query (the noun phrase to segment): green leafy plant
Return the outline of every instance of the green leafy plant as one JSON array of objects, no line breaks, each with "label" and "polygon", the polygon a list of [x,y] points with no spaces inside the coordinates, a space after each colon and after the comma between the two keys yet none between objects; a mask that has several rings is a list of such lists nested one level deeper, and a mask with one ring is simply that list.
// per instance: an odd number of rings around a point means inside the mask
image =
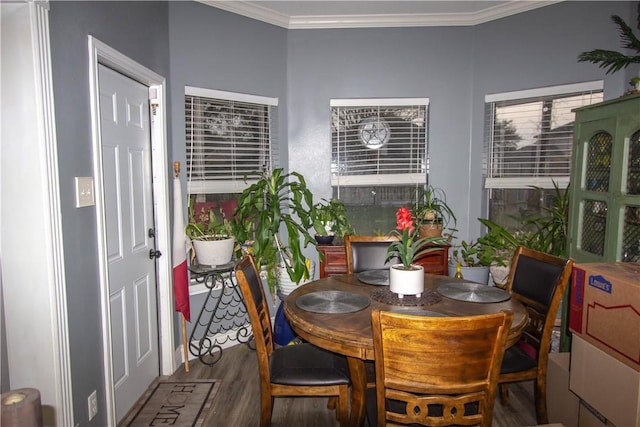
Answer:
[{"label": "green leafy plant", "polygon": [[446,194],[442,189],[429,185],[425,190],[422,198],[415,203],[412,210],[418,225],[435,223],[442,224],[443,229],[447,228],[451,223],[455,226],[457,220],[455,214],[446,201]]},{"label": "green leafy plant", "polygon": [[354,234],[355,232],[347,216],[346,208],[343,202],[332,197],[330,200],[323,199],[322,201],[314,205],[311,215],[313,223],[313,227],[316,233],[321,236],[333,235],[338,238],[342,238],[348,234]]},{"label": "green leafy plant", "polygon": [[[478,218],[480,222],[487,227],[488,232],[477,240],[489,251],[493,251],[493,256],[499,265],[507,265],[517,246],[521,245],[539,251],[562,257],[567,257],[567,239],[569,204],[569,188],[563,190],[553,180],[554,192],[553,205],[543,208],[543,213],[528,216],[522,220],[522,230],[511,231],[488,219]],[[533,186],[531,188],[542,191],[541,187]]]},{"label": "green leafy plant", "polygon": [[458,247],[453,248],[453,257],[455,261],[460,262],[463,267],[478,267],[482,266],[486,267],[490,266],[495,262],[500,262],[501,258],[497,254],[491,247],[485,245],[481,242],[477,240],[468,242],[463,240]]},{"label": "green leafy plant", "polygon": [[[277,168],[270,174],[264,173],[256,182],[245,189],[238,198],[238,206],[235,210],[231,225],[237,240],[248,244],[259,268],[265,266],[267,270],[267,280],[271,290],[275,291],[276,279],[274,268],[278,262],[284,264],[291,280],[296,283],[309,275],[306,258],[301,250],[310,244],[315,246],[316,242],[308,231],[312,226],[313,197],[303,176],[296,172],[285,174],[282,168]],[[283,244],[279,236],[282,226],[287,231],[287,245]]]},{"label": "green leafy plant", "polygon": [[[543,208],[543,213],[530,216],[524,219],[524,224],[533,227],[534,231],[528,242],[529,247],[534,249],[554,255],[564,257],[568,256],[567,249],[568,217],[569,217],[569,185],[566,189],[562,190],[554,180],[554,203],[548,208]],[[533,188],[540,189],[538,186]]]},{"label": "green leafy plant", "polygon": [[398,240],[391,243],[387,251],[386,261],[389,261],[392,257],[397,256],[402,263],[405,269],[411,269],[411,265],[416,258],[421,255],[428,252],[439,250],[439,248],[429,247],[429,244],[445,244],[445,239],[438,237],[419,238],[414,223],[415,219],[408,208],[402,206],[396,213],[397,228],[390,233],[400,236]]},{"label": "green leafy plant", "polygon": [[219,218],[214,209],[210,208],[209,209],[201,208],[200,212],[196,213],[192,200],[190,198],[188,210],[188,223],[185,228],[185,234],[192,240],[199,240],[206,241],[227,239],[233,235],[231,224],[225,217],[222,209],[219,210],[220,216]]},{"label": "green leafy plant", "polygon": [[490,253],[486,256],[492,258],[495,263],[500,266],[508,266],[518,245],[528,246],[527,242],[530,237],[530,233],[519,231],[513,233],[496,223],[487,219],[479,218],[478,220],[487,227],[488,231],[484,236],[478,238],[478,242],[482,245],[485,251]]},{"label": "green leafy plant", "polygon": [[[599,68],[606,68],[606,74],[613,73],[625,68],[634,63],[640,63],[640,40],[635,36],[631,27],[621,18],[617,15],[612,15],[611,19],[617,26],[623,48],[635,51],[635,55],[626,55],[620,52],[602,49],[596,49],[586,52],[581,53],[578,57],[578,62],[590,62],[595,64],[599,64]],[[637,28],[640,30],[640,4],[638,4]]]}]

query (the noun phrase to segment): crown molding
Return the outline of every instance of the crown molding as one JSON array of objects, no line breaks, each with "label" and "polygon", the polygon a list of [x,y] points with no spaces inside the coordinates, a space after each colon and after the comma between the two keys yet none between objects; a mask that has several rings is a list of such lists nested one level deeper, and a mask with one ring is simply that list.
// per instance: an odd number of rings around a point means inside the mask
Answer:
[{"label": "crown molding", "polygon": [[257,1],[233,0],[197,0],[201,3],[244,16],[288,29],[318,29],[341,28],[408,27],[447,26],[472,26],[546,6],[558,3],[566,0],[515,0],[472,13],[396,14],[320,15],[308,15],[288,16],[262,6]]},{"label": "crown molding", "polygon": [[256,3],[242,0],[227,1],[225,0],[195,0],[201,3],[227,11],[285,28],[289,28],[290,17],[286,15],[278,13],[270,9],[263,7]]}]

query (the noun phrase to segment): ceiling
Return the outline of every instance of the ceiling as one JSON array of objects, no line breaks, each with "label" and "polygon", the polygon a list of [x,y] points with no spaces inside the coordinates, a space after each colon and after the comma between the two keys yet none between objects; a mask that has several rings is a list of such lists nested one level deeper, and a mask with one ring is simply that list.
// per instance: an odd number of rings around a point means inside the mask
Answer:
[{"label": "ceiling", "polygon": [[253,1],[237,0],[198,0],[202,3],[288,29],[342,28],[389,27],[450,26],[469,26],[479,24],[563,1],[555,0],[465,1],[455,0],[444,1],[418,0],[403,1],[361,0],[350,1],[334,0],[315,1],[311,0],[264,1],[260,0]]}]

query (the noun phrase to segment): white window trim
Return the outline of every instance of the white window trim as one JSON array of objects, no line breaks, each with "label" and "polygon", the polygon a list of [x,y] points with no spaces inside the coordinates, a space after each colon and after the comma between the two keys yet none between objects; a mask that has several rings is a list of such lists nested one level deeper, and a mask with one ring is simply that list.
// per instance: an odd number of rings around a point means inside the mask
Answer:
[{"label": "white window trim", "polygon": [[332,186],[372,186],[379,185],[383,186],[400,185],[411,185],[415,184],[424,185],[426,178],[425,174],[415,174],[403,174],[365,175],[343,176],[332,176],[331,183]]},{"label": "white window trim", "polygon": [[362,98],[364,99],[355,98],[353,99],[330,99],[330,107],[364,107],[387,106],[401,106],[424,105],[429,106],[429,98]]},{"label": "white window trim", "polygon": [[553,86],[515,91],[492,94],[487,94],[485,97],[485,103],[524,99],[536,97],[540,97],[557,95],[594,90],[603,90],[604,85],[602,80],[594,81],[562,85]]},{"label": "white window trim", "polygon": [[485,178],[485,189],[526,189],[534,186],[546,189],[553,189],[554,187],[553,183],[555,182],[559,188],[566,188],[569,184],[570,178],[565,176],[560,176],[556,177],[539,177],[531,178],[533,177],[515,178]]},{"label": "white window trim", "polygon": [[278,106],[278,98],[267,97],[255,95],[232,92],[210,89],[187,86],[185,86],[185,95],[227,100],[232,101],[262,104],[273,106]]}]

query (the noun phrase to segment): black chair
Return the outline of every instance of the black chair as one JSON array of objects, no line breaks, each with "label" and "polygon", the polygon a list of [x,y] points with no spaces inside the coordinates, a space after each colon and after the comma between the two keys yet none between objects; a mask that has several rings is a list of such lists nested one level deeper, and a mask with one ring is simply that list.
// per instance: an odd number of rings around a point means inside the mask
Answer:
[{"label": "black chair", "polygon": [[572,272],[573,260],[561,258],[520,246],[516,251],[512,260],[509,277],[505,289],[526,307],[530,321],[525,329],[519,342],[506,350],[498,379],[501,403],[508,404],[508,392],[507,383],[528,380],[535,380],[535,394],[536,416],[538,424],[548,424],[546,398],[546,383],[548,356],[551,349],[552,334],[560,304]]},{"label": "black chair", "polygon": [[337,417],[341,426],[347,426],[349,413],[349,394],[350,380],[346,358],[307,343],[292,345],[276,348],[274,344],[271,320],[262,283],[252,257],[247,255],[237,265],[235,271],[251,323],[257,353],[260,381],[260,426],[265,427],[270,425],[273,408],[274,396],[330,396],[328,407],[337,409]]},{"label": "black chair", "polygon": [[392,258],[389,262],[385,262],[389,245],[398,239],[392,236],[375,236],[353,235],[347,235],[345,238],[345,250],[346,254],[347,273],[351,274],[369,270],[388,269],[391,265],[399,262],[396,257]]}]

